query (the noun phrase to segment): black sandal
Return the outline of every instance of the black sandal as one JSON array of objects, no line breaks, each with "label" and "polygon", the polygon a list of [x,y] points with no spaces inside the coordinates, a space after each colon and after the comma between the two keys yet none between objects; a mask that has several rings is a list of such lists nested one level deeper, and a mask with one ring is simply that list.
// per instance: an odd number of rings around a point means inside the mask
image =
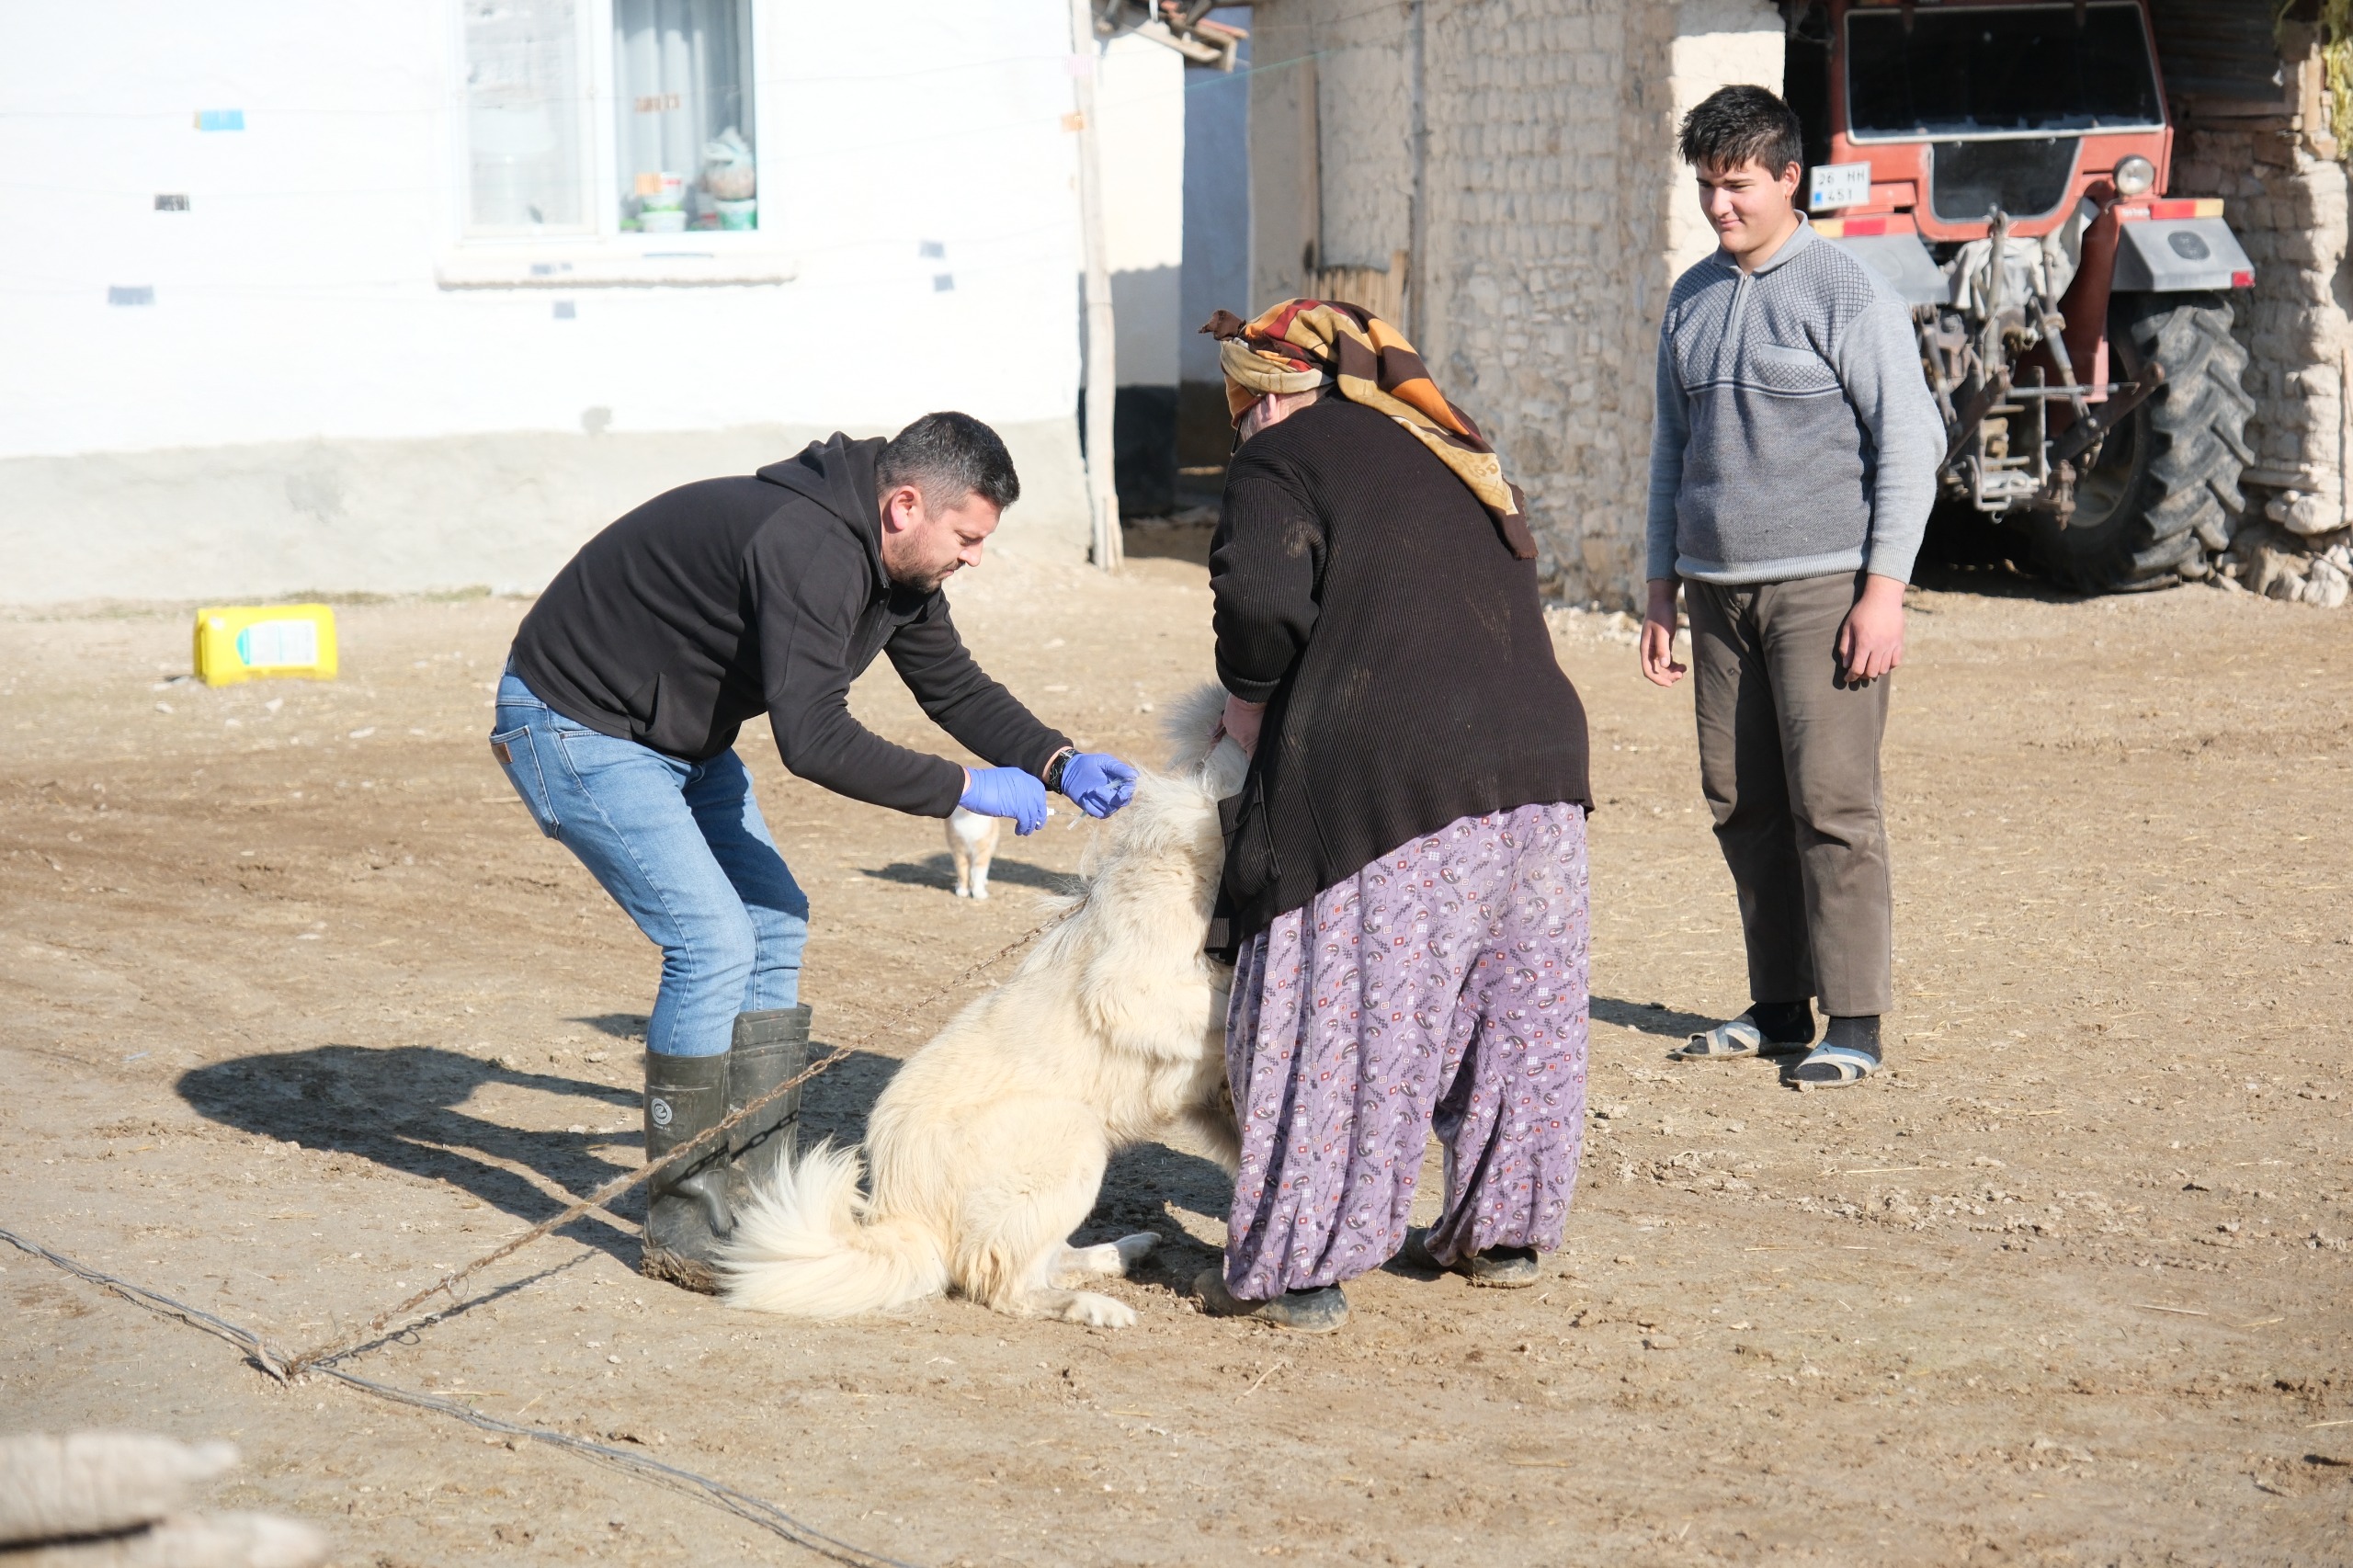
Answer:
[{"label": "black sandal", "polygon": [[1781,1058],[1806,1055],[1813,1040],[1813,1021],[1810,1005],[1803,1001],[1791,1004],[1754,1004],[1738,1017],[1688,1036],[1686,1044],[1669,1054],[1679,1060],[1720,1060],[1744,1057]]},{"label": "black sandal", "polygon": [[1875,1017],[1833,1017],[1823,1040],[1790,1074],[1801,1091],[1857,1084],[1878,1071],[1883,1063],[1879,1035],[1879,1019]]},{"label": "black sandal", "polygon": [[1345,1296],[1337,1285],[1288,1292],[1262,1301],[1245,1301],[1233,1296],[1224,1282],[1222,1264],[1203,1270],[1192,1282],[1205,1312],[1213,1316],[1250,1318],[1302,1333],[1321,1334],[1336,1332],[1347,1323],[1350,1312]]},{"label": "black sandal", "polygon": [[1398,1256],[1409,1266],[1436,1272],[1461,1273],[1472,1285],[1488,1288],[1518,1289],[1535,1285],[1542,1275],[1538,1251],[1530,1246],[1501,1246],[1487,1248],[1449,1265],[1440,1265],[1428,1251],[1427,1228],[1410,1229]]}]

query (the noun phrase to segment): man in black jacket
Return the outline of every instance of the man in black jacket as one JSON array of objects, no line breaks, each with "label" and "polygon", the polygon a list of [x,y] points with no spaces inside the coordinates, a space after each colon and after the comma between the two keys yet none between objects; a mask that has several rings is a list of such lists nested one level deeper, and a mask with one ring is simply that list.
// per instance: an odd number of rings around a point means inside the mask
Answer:
[{"label": "man in black jacket", "polygon": [[[854,799],[940,818],[958,807],[1012,819],[1022,835],[1042,825],[1050,787],[1099,818],[1127,803],[1135,771],[1111,756],[1079,752],[982,671],[960,641],[940,585],[960,568],[974,564],[1019,483],[1002,440],[968,415],[926,415],[888,442],[835,436],[752,476],[700,481],[653,499],[597,535],[557,576],[520,626],[499,692],[491,749],[543,833],[569,846],[664,954],[663,978],[647,1032],[645,1137],[648,1161],[703,1143],[654,1182],[641,1265],[642,1273],[703,1290],[713,1289],[712,1256],[752,1183],[789,1153],[798,1091],[715,1141],[707,1136],[720,1119],[799,1073],[806,1059],[810,1011],[797,1000],[809,905],[769,836],[733,743],[744,721],[766,711],[784,764],[797,775]],[[972,751],[999,765],[976,770],[883,741],[850,715],[848,687],[883,653],[930,717]]]}]

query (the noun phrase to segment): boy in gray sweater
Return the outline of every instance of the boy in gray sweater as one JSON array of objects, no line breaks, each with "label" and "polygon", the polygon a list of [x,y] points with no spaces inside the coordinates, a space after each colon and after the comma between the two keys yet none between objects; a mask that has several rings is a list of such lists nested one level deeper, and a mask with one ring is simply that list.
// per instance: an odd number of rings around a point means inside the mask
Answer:
[{"label": "boy in gray sweater", "polygon": [[[1892,1004],[1892,898],[1879,767],[1891,674],[1903,656],[1904,590],[1925,530],[1945,439],[1904,305],[1872,270],[1810,229],[1793,206],[1802,161],[1801,125],[1783,101],[1760,86],[1722,88],[1685,117],[1678,143],[1722,247],[1677,279],[1662,324],[1648,521],[1648,601],[1640,650],[1646,678],[1671,687],[1687,672],[1672,656],[1678,581],[1689,609],[1703,790],[1739,896],[1753,1004],[1740,1017],[1689,1038],[1685,1056],[1794,1055],[1801,1085],[1856,1083],[1881,1065],[1880,1017]],[[1817,1046],[1811,1001],[1818,996],[1830,1023]]]}]

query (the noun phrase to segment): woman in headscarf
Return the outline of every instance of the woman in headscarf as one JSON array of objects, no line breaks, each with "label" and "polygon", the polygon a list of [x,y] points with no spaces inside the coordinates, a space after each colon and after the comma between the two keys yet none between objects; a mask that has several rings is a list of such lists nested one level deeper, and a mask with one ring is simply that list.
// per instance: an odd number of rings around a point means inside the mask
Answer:
[{"label": "woman in headscarf", "polygon": [[[1488,1285],[1529,1285],[1561,1239],[1581,1145],[1587,1019],[1586,724],[1579,699],[1553,658],[1522,500],[1475,426],[1442,396],[1409,344],[1390,325],[1354,305],[1293,299],[1245,324],[1223,311],[1203,330],[1217,335],[1237,439],[1211,554],[1218,673],[1229,695],[1224,728],[1253,753],[1246,786],[1227,806],[1227,869],[1212,944],[1235,957],[1226,1053],[1243,1143],[1223,1263],[1194,1282],[1208,1310],[1315,1332],[1339,1328],[1348,1312],[1339,1284],[1398,1256]],[[1425,1234],[1405,1229],[1432,1130],[1444,1151],[1444,1209]]]}]

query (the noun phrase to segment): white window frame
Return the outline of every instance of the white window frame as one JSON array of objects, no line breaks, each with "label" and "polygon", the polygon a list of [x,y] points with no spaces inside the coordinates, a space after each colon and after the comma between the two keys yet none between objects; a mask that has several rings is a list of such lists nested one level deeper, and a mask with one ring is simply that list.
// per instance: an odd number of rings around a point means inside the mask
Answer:
[{"label": "white window frame", "polygon": [[[748,232],[694,230],[666,235],[621,231],[615,167],[619,139],[612,106],[617,89],[612,0],[579,0],[581,78],[585,91],[582,200],[591,222],[582,230],[535,235],[470,235],[471,178],[463,0],[444,0],[452,107],[448,168],[451,184],[447,236],[435,263],[437,281],[443,290],[576,290],[602,287],[779,284],[797,278],[797,263],[783,244],[780,207],[772,219],[763,199],[762,228]],[[755,2],[752,10],[753,90],[760,126],[776,123],[764,101],[768,6]],[[761,191],[770,187],[766,153],[762,153]]]}]

